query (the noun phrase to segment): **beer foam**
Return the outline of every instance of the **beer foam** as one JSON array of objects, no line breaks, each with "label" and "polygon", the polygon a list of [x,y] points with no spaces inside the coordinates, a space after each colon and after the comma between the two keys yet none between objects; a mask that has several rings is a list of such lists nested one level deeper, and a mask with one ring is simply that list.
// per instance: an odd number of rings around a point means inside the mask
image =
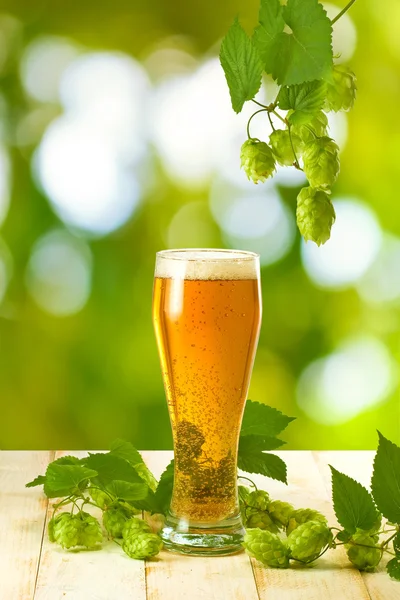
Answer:
[{"label": "beer foam", "polygon": [[161,278],[196,280],[232,280],[257,279],[259,274],[259,256],[254,253],[235,250],[193,249],[189,250],[170,250],[157,253],[155,276]]}]

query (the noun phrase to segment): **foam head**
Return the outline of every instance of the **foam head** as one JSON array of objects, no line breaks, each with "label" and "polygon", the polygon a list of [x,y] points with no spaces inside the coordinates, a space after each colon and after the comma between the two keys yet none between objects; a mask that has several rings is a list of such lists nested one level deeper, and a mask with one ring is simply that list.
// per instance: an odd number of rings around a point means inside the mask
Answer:
[{"label": "foam head", "polygon": [[255,279],[259,278],[259,254],[237,250],[195,249],[161,251],[157,253],[155,276],[161,278],[196,280],[232,280]]}]

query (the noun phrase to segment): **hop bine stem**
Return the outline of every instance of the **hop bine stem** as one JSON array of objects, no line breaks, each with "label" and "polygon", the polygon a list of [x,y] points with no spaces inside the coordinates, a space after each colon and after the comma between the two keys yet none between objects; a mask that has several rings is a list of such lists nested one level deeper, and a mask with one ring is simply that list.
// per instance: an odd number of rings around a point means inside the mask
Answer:
[{"label": "hop bine stem", "polygon": [[268,108],[265,108],[261,109],[252,114],[247,124],[247,133],[248,139],[252,139],[251,135],[250,134],[250,125],[251,121],[255,115],[259,114],[259,113],[268,111]]},{"label": "hop bine stem", "polygon": [[357,0],[350,0],[350,1],[344,8],[335,18],[331,20],[331,23],[332,25],[342,17],[350,8],[355,2]]}]

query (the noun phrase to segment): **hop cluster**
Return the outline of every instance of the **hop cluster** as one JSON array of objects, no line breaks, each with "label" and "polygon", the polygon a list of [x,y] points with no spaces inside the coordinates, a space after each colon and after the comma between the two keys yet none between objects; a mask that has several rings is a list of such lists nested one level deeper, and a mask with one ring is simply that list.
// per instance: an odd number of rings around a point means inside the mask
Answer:
[{"label": "hop cluster", "polygon": [[264,142],[254,139],[249,139],[241,146],[241,166],[244,170],[248,178],[257,184],[259,181],[263,182],[273,174],[275,170],[275,159],[271,148]]},{"label": "hop cluster", "polygon": [[332,72],[332,83],[327,84],[327,93],[325,103],[325,110],[338,112],[339,111],[349,111],[353,106],[356,98],[357,86],[356,77],[353,71],[348,68],[347,66],[339,64],[340,65],[334,65]]},{"label": "hop cluster", "polygon": [[103,512],[103,523],[106,530],[111,537],[116,538],[122,538],[122,531],[125,524],[132,515],[130,511],[126,508],[120,505],[118,505],[109,508]]},{"label": "hop cluster", "polygon": [[360,532],[354,534],[347,545],[346,543],[347,555],[351,563],[360,570],[369,571],[373,571],[374,569],[379,563],[382,557],[382,551],[376,544],[380,536],[368,534],[367,532]]},{"label": "hop cluster", "polygon": [[300,137],[294,132],[290,135],[288,129],[284,130],[275,130],[270,136],[269,140],[272,151],[275,158],[278,163],[283,166],[290,166],[300,157],[303,149],[303,143]]},{"label": "hop cluster", "polygon": [[318,521],[323,523],[327,525],[327,519],[323,514],[316,510],[306,508],[304,509],[298,509],[293,511],[290,516],[288,522],[286,529],[286,534],[289,535],[293,531],[300,525],[307,522],[312,521]]},{"label": "hop cluster", "polygon": [[50,541],[58,543],[65,549],[69,549],[78,546],[83,546],[90,549],[95,547],[102,542],[103,537],[100,525],[96,518],[85,512],[82,511],[75,515],[68,513],[62,513],[52,519],[49,523],[48,529]]},{"label": "hop cluster", "polygon": [[332,532],[326,524],[320,521],[307,521],[299,526],[291,532],[287,538],[287,544],[291,552],[291,557],[297,560],[305,562],[311,562],[316,559],[324,548],[331,545],[333,541]]},{"label": "hop cluster", "polygon": [[331,229],[336,217],[334,209],[329,196],[326,192],[310,187],[306,187],[301,190],[297,198],[297,209],[296,213],[298,229],[306,241],[310,240],[314,242],[319,246],[327,241],[330,237]]},{"label": "hop cluster", "polygon": [[258,529],[248,529],[245,536],[243,544],[244,547],[249,554],[267,566],[281,568],[287,568],[289,565],[289,549],[283,540],[277,535],[267,530],[263,531]]},{"label": "hop cluster", "polygon": [[339,148],[335,142],[327,136],[323,136],[313,140],[306,145],[303,152],[303,156],[304,172],[309,182],[312,187],[325,189],[331,187],[335,182],[339,173],[340,168],[339,153]]}]

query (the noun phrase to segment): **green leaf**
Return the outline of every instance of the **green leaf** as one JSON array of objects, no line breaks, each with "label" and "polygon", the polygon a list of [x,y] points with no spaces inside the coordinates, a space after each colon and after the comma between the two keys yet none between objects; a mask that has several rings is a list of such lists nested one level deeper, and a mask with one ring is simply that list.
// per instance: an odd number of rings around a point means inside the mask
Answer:
[{"label": "green leaf", "polygon": [[396,554],[400,555],[400,532],[399,530],[393,540],[393,548]]},{"label": "green leaf", "polygon": [[174,478],[174,461],[172,460],[166,468],[162,474],[157,487],[155,494],[156,500],[159,510],[159,512],[165,515],[168,511],[170,505],[172,494]]},{"label": "green leaf", "polygon": [[259,435],[247,435],[245,436],[241,435],[239,441],[239,451],[245,452],[252,451],[265,451],[274,450],[282,446],[286,443],[278,438]]},{"label": "green leaf", "polygon": [[122,458],[131,464],[135,470],[145,483],[146,483],[154,492],[157,486],[157,482],[150,470],[148,468],[138,450],[129,442],[117,438],[111,445],[110,454]]},{"label": "green leaf", "polygon": [[42,475],[39,475],[33,480],[24,486],[28,488],[37,486],[45,484],[46,478],[46,477]]},{"label": "green leaf", "polygon": [[288,119],[291,124],[296,124],[300,125],[311,121],[315,115],[319,112],[323,105],[325,100],[326,90],[326,83],[323,81],[312,81],[296,85],[286,86],[282,87],[278,95],[278,105],[283,110],[293,110],[294,112],[290,115]]},{"label": "green leaf", "polygon": [[371,493],[358,482],[348,476],[337,471],[334,467],[330,466],[332,474],[332,492],[334,508],[336,516],[340,524],[351,534],[355,533],[357,528],[368,530],[374,526],[379,515],[372,498]]},{"label": "green leaf", "polygon": [[241,436],[254,435],[259,435],[263,436],[274,437],[284,430],[291,421],[296,419],[293,417],[288,417],[278,410],[261,403],[249,400],[246,404],[241,431]]},{"label": "green leaf", "polygon": [[330,70],[333,64],[332,45],[332,25],[322,5],[316,0],[288,0],[287,6],[281,6],[279,0],[261,0],[259,19],[260,24],[254,32],[254,43],[258,50],[266,71],[281,85],[293,85],[323,78]]},{"label": "green leaf", "polygon": [[97,453],[95,454],[91,454],[86,458],[84,460],[87,467],[95,470],[98,474],[95,480],[94,484],[101,488],[101,487],[105,487],[114,480],[119,480],[134,483],[143,483],[143,481],[133,467],[133,466],[123,459],[110,453]]},{"label": "green leaf", "polygon": [[391,559],[387,564],[386,566],[387,572],[391,578],[396,579],[394,580],[400,581],[400,557],[396,556],[396,557]]},{"label": "green leaf", "polygon": [[400,448],[385,437],[378,431],[379,439],[379,443],[377,452],[375,456],[373,472],[371,483],[372,492],[376,505],[383,516],[393,523],[400,523]]},{"label": "green leaf", "polygon": [[222,42],[220,53],[220,61],[226,77],[230,93],[233,110],[237,113],[241,112],[245,101],[252,99],[258,91],[261,85],[262,65],[259,55],[251,40],[241,26],[236,18]]},{"label": "green leaf", "polygon": [[274,454],[259,452],[239,452],[238,457],[238,468],[249,473],[258,473],[283,482],[287,484],[287,470],[285,462]]},{"label": "green leaf", "polygon": [[66,496],[79,493],[86,487],[89,479],[94,479],[97,475],[97,471],[80,465],[63,464],[58,461],[54,461],[48,465],[45,478],[44,487],[44,492],[48,498],[52,498]]},{"label": "green leaf", "polygon": [[346,543],[350,540],[352,534],[345,530],[343,530],[339,532],[336,537],[339,541]]},{"label": "green leaf", "polygon": [[124,481],[118,480],[114,480],[108,484],[106,488],[112,495],[127,502],[133,502],[137,501],[142,500],[147,497],[148,490],[148,486],[144,483],[132,483]]}]

